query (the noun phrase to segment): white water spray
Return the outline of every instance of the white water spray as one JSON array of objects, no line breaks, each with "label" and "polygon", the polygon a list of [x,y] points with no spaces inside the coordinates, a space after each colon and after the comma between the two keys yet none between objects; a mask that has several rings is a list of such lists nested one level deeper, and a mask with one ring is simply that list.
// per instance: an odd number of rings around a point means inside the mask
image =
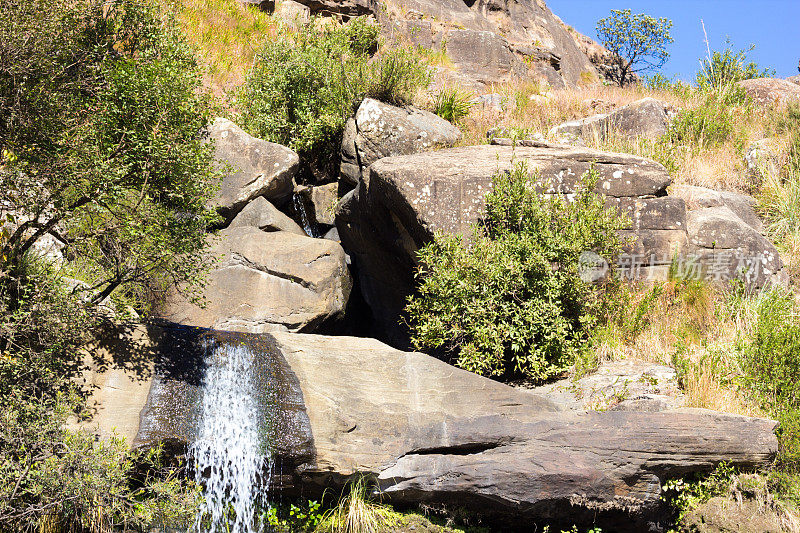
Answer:
[{"label": "white water spray", "polygon": [[195,531],[213,533],[260,533],[264,528],[257,514],[265,502],[271,474],[270,452],[260,430],[265,421],[260,419],[260,413],[257,388],[254,382],[254,353],[247,346],[210,343],[207,344],[206,368],[202,384],[203,395],[202,409],[197,438],[188,451],[194,462],[196,480],[205,487],[205,503],[195,522]]}]

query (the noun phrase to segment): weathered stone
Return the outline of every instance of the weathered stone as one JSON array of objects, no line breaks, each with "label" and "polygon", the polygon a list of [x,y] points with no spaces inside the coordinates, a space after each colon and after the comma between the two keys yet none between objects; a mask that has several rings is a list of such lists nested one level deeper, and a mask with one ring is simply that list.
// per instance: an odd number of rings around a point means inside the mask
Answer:
[{"label": "weathered stone", "polygon": [[670,181],[669,175],[660,164],[630,155],[609,153],[566,146],[550,146],[540,147],[473,146],[384,159],[373,164],[368,178],[363,180],[355,192],[340,201],[336,221],[343,242],[358,268],[363,294],[381,328],[383,337],[400,346],[406,347],[407,339],[403,327],[398,325],[406,300],[412,289],[417,250],[432,239],[434,231],[444,231],[470,237],[472,224],[482,216],[484,198],[491,188],[493,174],[511,169],[515,162],[527,162],[531,171],[539,170],[542,180],[553,180],[546,192],[573,193],[579,177],[593,166],[599,175],[597,191],[612,197],[651,196],[662,193]]},{"label": "weathered stone", "polygon": [[410,106],[403,108],[391,106],[369,98],[363,101],[355,115],[346,126],[342,146],[342,160],[340,173],[343,180],[351,185],[356,185],[372,163],[385,157],[411,154],[454,145],[461,137],[461,131],[447,121],[429,112]]},{"label": "weathered stone", "polygon": [[206,308],[195,305],[179,294],[172,295],[167,304],[163,317],[176,323],[224,330],[258,332],[285,329],[296,331],[309,331],[323,323],[337,318],[344,312],[351,289],[351,281],[341,246],[329,240],[314,239],[283,231],[268,233],[252,227],[236,227],[220,231],[218,239],[212,241],[211,254],[219,260],[209,275],[204,294]]},{"label": "weathered stone", "polygon": [[279,203],[289,198],[293,190],[294,185],[293,181],[299,169],[299,156],[289,148],[252,137],[232,122],[223,118],[218,118],[208,129],[209,136],[214,141],[215,157],[220,165],[227,170],[228,165],[232,170],[224,178],[216,195],[210,202],[229,223],[251,200],[260,196]]},{"label": "weathered stone", "polygon": [[667,107],[665,103],[655,99],[648,97],[627,105],[610,113],[604,114],[598,114],[585,118],[560,124],[552,128],[548,135],[562,142],[576,144],[583,144],[588,139],[605,140],[611,136],[618,135],[629,138],[636,138],[641,137],[654,139],[663,135],[668,131],[669,119],[666,111]]},{"label": "weathered stone", "polygon": [[300,226],[289,217],[275,207],[263,197],[258,197],[247,205],[234,219],[229,226],[230,228],[239,227],[254,227],[266,232],[284,231],[305,236],[306,234]]},{"label": "weathered stone", "polygon": [[745,155],[745,163],[748,174],[753,183],[753,189],[757,188],[766,181],[773,180],[778,178],[781,164],[781,159],[777,139],[771,138],[761,139],[750,144],[747,149]]},{"label": "weathered stone", "polygon": [[627,360],[603,363],[596,371],[577,380],[567,379],[531,389],[533,393],[545,396],[563,410],[626,410],[654,412],[680,408],[685,405],[685,397],[678,385],[676,372],[673,368],[658,364]]},{"label": "weathered stone", "polygon": [[800,101],[800,86],[783,79],[771,78],[756,78],[737,82],[737,84],[744,89],[748,96],[761,105],[772,105],[781,106],[785,105],[791,101]]},{"label": "weathered stone", "polygon": [[692,255],[705,275],[719,281],[727,281],[736,278],[744,280],[749,286],[760,287],[769,284],[786,284],[788,280],[780,254],[773,244],[766,238],[764,225],[754,210],[755,200],[745,195],[682,185],[670,187],[670,195],[683,198],[687,206],[687,229],[689,241],[688,253]]},{"label": "weathered stone", "polygon": [[303,24],[308,23],[311,19],[311,12],[308,7],[294,0],[278,0],[275,2],[274,15],[277,17],[290,23],[296,23]]},{"label": "weathered stone", "polygon": [[342,15],[346,17],[355,17],[364,15],[375,14],[377,9],[379,9],[379,4],[374,0],[296,0],[298,3],[308,7],[312,15],[322,15],[326,16],[335,15]]},{"label": "weathered stone", "polygon": [[183,450],[191,441],[197,414],[198,373],[207,352],[228,345],[245,346],[255,354],[258,376],[265,376],[257,389],[274,402],[266,420],[282,476],[275,477],[285,493],[319,494],[326,489],[338,490],[354,473],[375,476],[383,500],[399,505],[428,504],[468,505],[483,519],[515,529],[537,525],[599,525],[614,531],[641,531],[647,521],[658,517],[662,482],[667,478],[710,470],[720,460],[745,468],[767,464],[776,454],[775,422],[701,410],[673,410],[665,413],[618,410],[605,412],[561,411],[543,395],[513,388],[455,368],[424,354],[397,351],[371,339],[280,333],[257,335],[206,333],[192,328],[180,331],[168,328],[167,338],[160,342],[169,375],[158,375],[153,383],[135,443],[140,446],[154,446],[164,442]]},{"label": "weathered stone", "polygon": [[786,81],[793,83],[797,85],[800,85],[800,76],[791,76],[793,77],[786,78]]},{"label": "weathered stone", "polygon": [[525,73],[525,64],[516,56],[511,51],[506,40],[496,32],[465,29],[447,31],[443,37],[447,53],[449,57],[461,74],[487,85],[510,80],[514,75],[521,76]]},{"label": "weathered stone", "polygon": [[316,224],[320,226],[330,226],[334,225],[334,218],[335,208],[338,201],[338,189],[339,187],[337,183],[325,184],[327,185],[301,187],[298,191],[304,203],[307,217]]}]

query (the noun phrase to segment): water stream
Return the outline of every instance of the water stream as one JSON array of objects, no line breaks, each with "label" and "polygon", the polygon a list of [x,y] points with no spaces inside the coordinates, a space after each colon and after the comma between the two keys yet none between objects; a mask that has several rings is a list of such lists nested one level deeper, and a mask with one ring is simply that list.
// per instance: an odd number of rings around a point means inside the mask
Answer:
[{"label": "water stream", "polygon": [[315,238],[321,237],[320,233],[316,227],[316,225],[312,223],[306,211],[304,202],[300,194],[294,192],[293,198],[294,208],[301,221],[303,229],[308,236]]},{"label": "water stream", "polygon": [[193,461],[196,479],[204,488],[205,499],[203,509],[198,515],[194,531],[213,533],[258,533],[265,529],[258,514],[264,509],[272,470],[272,462],[266,435],[256,379],[254,350],[244,344],[218,343],[210,339],[206,341],[205,371],[202,382],[203,399],[196,439],[188,452]]}]

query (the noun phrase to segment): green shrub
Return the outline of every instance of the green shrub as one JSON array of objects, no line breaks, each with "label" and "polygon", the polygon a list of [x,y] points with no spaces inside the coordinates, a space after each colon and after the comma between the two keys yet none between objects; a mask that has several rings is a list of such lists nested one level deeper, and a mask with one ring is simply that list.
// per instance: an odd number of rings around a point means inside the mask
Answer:
[{"label": "green shrub", "polygon": [[711,57],[701,60],[701,68],[696,77],[697,86],[702,90],[714,89],[718,90],[739,81],[749,79],[775,76],[775,70],[768,68],[761,69],[754,61],[747,62],[747,53],[755,49],[755,44],[747,50],[734,51],[729,39],[724,52],[713,51]]},{"label": "green shrub", "polygon": [[235,103],[240,112],[238,121],[253,135],[288,146],[298,151],[314,172],[333,175],[338,171],[338,154],[344,124],[364,97],[369,96],[391,103],[407,103],[418,88],[427,82],[428,70],[411,49],[397,48],[386,51],[372,62],[369,55],[377,46],[377,30],[363,18],[357,18],[342,26],[330,25],[320,28],[317,20],[303,26],[297,33],[282,33],[278,38],[267,40],[258,55],[244,85],[234,92]]},{"label": "green shrub", "polygon": [[773,289],[763,296],[758,303],[754,333],[740,342],[739,350],[743,374],[742,385],[767,412],[780,421],[779,437],[781,446],[779,461],[785,469],[795,472],[800,471],[800,356],[800,323],[797,319],[796,302],[792,293],[781,289]]},{"label": "green shrub", "polygon": [[737,86],[729,86],[725,90],[707,94],[703,102],[699,107],[682,111],[671,122],[669,136],[672,142],[691,146],[697,149],[710,148],[732,140],[742,149],[746,138],[741,125],[741,114],[748,111],[744,105],[746,98],[741,88]]},{"label": "green shrub", "polygon": [[620,250],[621,240],[616,231],[623,226],[625,220],[606,209],[600,196],[591,191],[598,176],[592,170],[580,180],[579,190],[571,203],[555,196],[545,197],[530,185],[538,180],[523,164],[517,164],[511,172],[497,174],[493,180],[493,190],[487,197],[486,215],[483,223],[475,226],[471,241],[465,244],[460,237],[438,234],[432,243],[420,249],[419,291],[409,299],[408,309],[415,347],[439,350],[456,359],[460,367],[487,376],[523,375],[535,380],[548,379],[569,367],[583,347],[588,333],[601,314],[605,286],[582,281],[579,270],[579,260],[583,251],[594,251],[611,262]]},{"label": "green shrub", "polygon": [[442,89],[436,96],[433,107],[434,113],[452,123],[457,123],[464,117],[468,115],[472,106],[472,94],[464,92],[456,88],[451,89]]}]

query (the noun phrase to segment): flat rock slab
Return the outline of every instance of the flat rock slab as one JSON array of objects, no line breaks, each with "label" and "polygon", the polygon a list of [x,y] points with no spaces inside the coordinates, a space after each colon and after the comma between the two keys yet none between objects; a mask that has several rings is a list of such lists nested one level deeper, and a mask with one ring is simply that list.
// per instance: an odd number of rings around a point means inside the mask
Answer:
[{"label": "flat rock slab", "polygon": [[573,144],[584,144],[586,140],[595,139],[602,141],[615,135],[627,138],[646,138],[655,139],[667,133],[669,124],[669,118],[667,112],[667,105],[663,102],[649,97],[634,102],[610,113],[598,114],[578,120],[563,123],[552,128],[548,135],[562,142]]},{"label": "flat rock slab", "polygon": [[579,379],[566,379],[550,384],[530,389],[534,393],[545,396],[556,404],[560,409],[577,411],[592,410],[619,410],[662,411],[684,407],[685,397],[678,387],[676,371],[670,367],[659,364],[628,360],[605,363],[594,372]]},{"label": "flat rock slab", "polygon": [[273,378],[264,382],[268,393],[285,391],[285,400],[276,403],[272,416],[284,421],[281,433],[274,435],[284,494],[316,495],[327,488],[339,490],[354,473],[374,475],[384,500],[401,505],[428,504],[467,505],[483,518],[510,527],[529,527],[533,524],[597,524],[614,531],[642,531],[645,523],[659,514],[662,482],[668,478],[712,469],[719,460],[747,468],[768,463],[778,450],[773,421],[696,410],[662,413],[623,411],[560,411],[546,397],[504,385],[453,367],[423,354],[398,351],[371,339],[280,333],[257,335],[204,332],[175,334],[167,327],[160,343],[167,357],[177,358],[169,376],[156,378],[142,416],[137,442],[148,447],[170,439],[173,447],[192,438],[192,399],[196,394],[196,364],[210,343],[243,345],[258,355],[257,367]]},{"label": "flat rock slab", "polygon": [[209,280],[204,292],[205,308],[198,306],[179,294],[171,295],[163,315],[166,319],[181,324],[233,331],[261,332],[282,329],[308,332],[326,321],[336,319],[345,309],[352,285],[343,250],[339,244],[329,240],[317,239],[282,231],[268,233],[252,227],[235,227],[220,232],[209,252],[219,260],[209,275]]}]

